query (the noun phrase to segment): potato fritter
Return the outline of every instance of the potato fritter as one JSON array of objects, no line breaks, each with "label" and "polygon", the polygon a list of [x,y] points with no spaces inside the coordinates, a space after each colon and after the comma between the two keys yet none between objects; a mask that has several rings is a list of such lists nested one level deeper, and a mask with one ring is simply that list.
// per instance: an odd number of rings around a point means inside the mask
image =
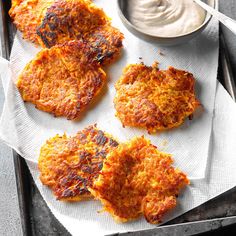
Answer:
[{"label": "potato fritter", "polygon": [[12,18],[14,23],[16,26],[23,34],[24,39],[30,40],[32,42],[36,44],[39,44],[39,40],[38,36],[36,32],[37,28],[42,22],[43,18],[46,13],[47,9],[55,0],[46,0],[48,1],[42,0],[16,0],[12,1],[12,6],[9,12],[10,17]]},{"label": "potato fritter", "polygon": [[28,63],[19,77],[17,82],[17,86],[21,94],[24,101],[31,102],[36,105],[36,108],[53,114],[56,116],[64,116],[68,119],[75,119],[79,117],[80,113],[92,100],[101,90],[106,80],[106,74],[101,68],[99,63],[94,60],[94,53],[88,45],[77,41],[71,41],[62,45],[56,46],[49,49],[45,49],[38,53],[36,57],[32,61]]},{"label": "potato fritter", "polygon": [[91,195],[87,187],[92,185],[103,165],[103,161],[109,151],[118,145],[118,144],[111,136],[96,128],[96,126],[89,126],[89,127],[79,132],[73,137],[67,137],[66,135],[60,136],[58,135],[50,139],[42,146],[38,164],[40,172],[40,179],[44,185],[46,185],[50,187],[58,200],[71,201],[79,201],[91,197]]},{"label": "potato fritter", "polygon": [[124,222],[135,219],[143,214],[148,222],[154,224],[159,223],[165,213],[176,206],[176,198],[182,188],[189,184],[189,181],[185,174],[171,166],[172,162],[171,155],[157,151],[159,150],[143,137],[136,137],[129,142],[122,144],[108,153],[106,160],[104,162],[102,170],[99,176],[94,182],[93,186],[89,188],[90,192],[103,203],[104,209],[110,213],[118,221]]},{"label": "potato fritter", "polygon": [[117,82],[115,86],[117,92],[114,100],[115,108],[117,112],[116,115],[121,121],[124,126],[141,127],[147,129],[149,133],[169,129],[180,126],[184,121],[186,117],[190,117],[200,104],[195,95],[194,90],[195,81],[193,75],[188,72],[170,67],[166,70],[160,70],[155,62],[152,67],[146,66],[143,64],[133,64],[129,65],[124,69],[122,77]]},{"label": "potato fritter", "polygon": [[37,28],[37,33],[41,39],[41,45],[49,48],[57,44],[60,44],[72,40],[83,40],[84,42],[88,42],[92,44],[97,52],[97,57],[101,63],[106,64],[110,63],[110,61],[119,56],[122,46],[123,34],[117,29],[111,26],[110,20],[103,11],[90,1],[80,0],[60,0],[51,5],[44,18],[41,25]]},{"label": "potato fritter", "polygon": [[108,24],[109,20],[103,11],[103,10],[95,6],[91,1],[83,0],[61,0],[57,1],[49,7],[46,13],[41,25],[38,27],[37,32],[40,37],[42,41],[42,45],[47,47],[51,47],[57,44],[63,43],[72,39],[77,39],[83,37],[87,33],[97,28],[98,26]]},{"label": "potato fritter", "polygon": [[91,44],[94,48],[95,56],[100,63],[104,65],[110,63],[120,55],[122,46],[123,34],[117,29],[111,26],[111,21],[104,12],[104,11],[89,0],[50,0],[46,1],[42,0],[16,0],[12,2],[12,6],[9,13],[14,23],[19,30],[23,32],[23,37],[36,44],[41,44],[41,46],[49,48],[56,45],[65,43],[66,41],[77,40]]}]

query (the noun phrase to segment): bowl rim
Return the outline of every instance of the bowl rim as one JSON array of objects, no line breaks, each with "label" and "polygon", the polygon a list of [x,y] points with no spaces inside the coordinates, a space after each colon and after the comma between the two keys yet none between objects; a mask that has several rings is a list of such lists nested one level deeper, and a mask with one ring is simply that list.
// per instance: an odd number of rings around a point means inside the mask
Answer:
[{"label": "bowl rim", "polygon": [[[119,2],[122,0],[117,0],[118,11],[119,15],[121,18],[127,25],[135,30],[140,33],[153,38],[164,39],[174,39],[189,36],[197,32],[201,29],[205,29],[203,28],[209,23],[212,18],[212,16],[211,14],[206,12],[206,14],[204,22],[198,27],[192,31],[188,33],[175,36],[160,36],[151,34],[146,32],[142,30],[141,30],[132,24],[125,16],[122,10],[121,10]],[[212,0],[213,2],[213,7],[215,10],[216,6],[216,0]],[[206,19],[209,14],[209,17],[206,21]]]}]

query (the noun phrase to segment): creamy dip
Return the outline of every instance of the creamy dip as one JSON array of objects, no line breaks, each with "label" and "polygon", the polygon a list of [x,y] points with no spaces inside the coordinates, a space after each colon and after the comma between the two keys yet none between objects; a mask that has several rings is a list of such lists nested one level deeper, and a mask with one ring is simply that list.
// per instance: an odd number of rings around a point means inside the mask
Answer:
[{"label": "creamy dip", "polygon": [[128,5],[129,19],[131,23],[139,29],[149,34],[162,37],[168,37],[177,36],[191,32],[197,28],[203,23],[205,19],[206,13],[203,9],[191,0],[129,0]]}]

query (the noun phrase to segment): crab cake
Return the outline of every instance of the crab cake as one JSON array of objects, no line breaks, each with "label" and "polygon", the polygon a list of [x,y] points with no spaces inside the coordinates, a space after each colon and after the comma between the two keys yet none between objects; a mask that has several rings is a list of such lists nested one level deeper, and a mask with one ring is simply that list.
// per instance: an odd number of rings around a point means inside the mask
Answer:
[{"label": "crab cake", "polygon": [[94,60],[94,53],[88,45],[77,41],[71,41],[62,45],[56,46],[49,49],[45,49],[38,53],[36,57],[30,62],[26,66],[20,75],[17,82],[17,86],[22,96],[23,100],[35,104],[36,108],[46,112],[52,113],[56,116],[63,116],[69,119],[75,119],[79,117],[80,113],[93,99],[101,90],[106,80],[106,74],[101,68],[99,63]]},{"label": "crab cake", "polygon": [[103,64],[108,64],[113,59],[119,56],[122,46],[123,34],[117,29],[111,26],[110,20],[103,11],[90,1],[80,0],[61,0],[55,2],[47,11],[42,23],[37,29],[37,33],[41,39],[41,45],[49,48],[57,44],[60,44],[72,40],[82,40],[85,42],[90,42],[97,51],[97,58],[100,59]]},{"label": "crab cake", "polygon": [[154,224],[159,223],[164,214],[176,206],[176,197],[182,188],[189,184],[189,181],[185,174],[171,166],[172,162],[171,155],[157,151],[159,150],[143,137],[137,137],[126,143],[121,144],[110,152],[104,162],[102,170],[99,176],[94,182],[93,186],[89,189],[93,196],[99,199],[104,204],[104,209],[110,213],[118,221],[124,222],[135,219],[143,214],[148,222]]},{"label": "crab cake", "polygon": [[28,40],[36,44],[39,44],[39,39],[37,34],[36,31],[38,27],[42,22],[43,18],[46,13],[47,9],[55,0],[46,0],[48,1],[42,0],[15,0],[13,1],[12,2],[12,6],[9,12],[9,14],[17,28],[23,33],[23,38]]},{"label": "crab cake", "polygon": [[40,179],[44,185],[46,185],[50,187],[58,200],[71,201],[78,201],[92,197],[87,187],[91,185],[96,178],[103,165],[103,161],[109,151],[118,145],[118,144],[111,136],[96,128],[96,126],[90,126],[79,132],[73,137],[67,137],[66,135],[60,136],[58,135],[50,139],[42,146],[38,163],[40,174]]},{"label": "crab cake", "polygon": [[155,62],[152,67],[146,66],[143,64],[133,64],[129,65],[124,69],[123,74],[117,82],[115,86],[117,92],[114,101],[116,111],[117,111],[116,115],[121,121],[124,126],[141,127],[147,129],[149,133],[169,129],[180,126],[184,121],[186,117],[191,117],[191,116],[200,104],[195,95],[194,88],[195,81],[193,75],[188,72],[170,67],[166,70],[160,70]]}]

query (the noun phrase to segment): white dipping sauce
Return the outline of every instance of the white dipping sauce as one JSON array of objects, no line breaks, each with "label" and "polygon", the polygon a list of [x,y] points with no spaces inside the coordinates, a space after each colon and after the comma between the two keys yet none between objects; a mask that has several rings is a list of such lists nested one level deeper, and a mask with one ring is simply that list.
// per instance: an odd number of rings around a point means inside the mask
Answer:
[{"label": "white dipping sauce", "polygon": [[152,35],[163,37],[169,37],[182,35],[191,32],[197,28],[203,23],[205,19],[206,13],[203,9],[191,0],[128,0],[128,5],[129,19],[132,24],[142,31]]}]

